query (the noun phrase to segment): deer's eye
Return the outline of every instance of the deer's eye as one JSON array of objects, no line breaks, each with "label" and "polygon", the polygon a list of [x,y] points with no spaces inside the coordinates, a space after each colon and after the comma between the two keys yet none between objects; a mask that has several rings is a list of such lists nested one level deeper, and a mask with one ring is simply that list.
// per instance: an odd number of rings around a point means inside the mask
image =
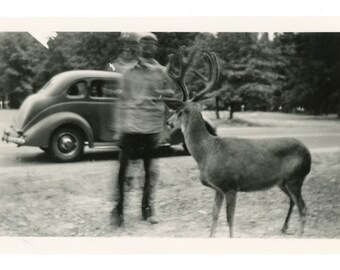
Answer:
[{"label": "deer's eye", "polygon": [[178,113],[178,117],[181,117],[183,112],[182,111],[178,111],[177,115]]}]

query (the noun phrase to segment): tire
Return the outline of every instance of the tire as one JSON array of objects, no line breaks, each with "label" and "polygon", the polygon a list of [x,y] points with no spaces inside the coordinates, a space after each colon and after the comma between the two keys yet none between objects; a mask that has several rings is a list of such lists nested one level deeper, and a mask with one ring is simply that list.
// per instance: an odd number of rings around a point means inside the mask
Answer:
[{"label": "tire", "polygon": [[83,138],[79,132],[74,128],[60,128],[54,132],[52,136],[50,141],[49,152],[50,156],[55,160],[59,162],[70,162],[78,160],[83,154],[84,150],[84,142]]}]

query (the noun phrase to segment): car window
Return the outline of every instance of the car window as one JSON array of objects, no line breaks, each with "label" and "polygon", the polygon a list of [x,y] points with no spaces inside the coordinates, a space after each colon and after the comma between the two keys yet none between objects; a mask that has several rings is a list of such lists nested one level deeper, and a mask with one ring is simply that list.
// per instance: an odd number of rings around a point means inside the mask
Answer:
[{"label": "car window", "polygon": [[119,88],[119,81],[115,80],[93,80],[90,85],[90,95],[91,97],[100,98],[117,97],[120,91]]},{"label": "car window", "polygon": [[87,91],[87,83],[85,81],[81,81],[74,84],[67,90],[67,94],[68,96],[77,97],[84,97]]}]

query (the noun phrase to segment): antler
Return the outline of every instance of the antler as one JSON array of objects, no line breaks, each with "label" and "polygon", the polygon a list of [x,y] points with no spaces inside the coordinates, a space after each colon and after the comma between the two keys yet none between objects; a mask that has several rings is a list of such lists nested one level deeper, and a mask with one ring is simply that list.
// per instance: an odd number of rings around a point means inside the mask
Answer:
[{"label": "antler", "polygon": [[[204,83],[205,87],[197,94],[193,91],[193,97],[189,100],[189,92],[187,87],[185,83],[185,76],[187,71],[191,64],[194,57],[199,49],[198,46],[194,46],[188,49],[184,46],[182,46],[179,54],[177,57],[179,64],[179,69],[178,73],[175,72],[174,67],[174,54],[169,55],[169,65],[167,71],[170,77],[174,80],[181,90],[183,94],[182,98],[184,102],[185,101],[198,101],[201,97],[212,89],[219,78],[219,67],[217,57],[213,52],[203,51],[202,54],[203,58],[207,64],[208,68],[208,76],[204,77],[202,74],[195,70],[193,71],[195,75],[199,77]],[[185,52],[189,55],[185,58]]]},{"label": "antler", "polygon": [[[178,74],[177,75],[174,69],[174,59],[175,55],[173,54],[169,55],[169,65],[167,71],[170,77],[174,80],[181,90],[183,94],[183,98],[182,96],[183,101],[187,101],[189,98],[189,92],[187,87],[185,83],[185,75],[194,57],[198,50],[198,46],[194,46],[193,48],[188,50],[185,46],[180,47],[180,52],[178,56],[179,68]],[[188,56],[185,58],[184,54],[186,53],[184,52],[188,52]]]},{"label": "antler", "polygon": [[216,54],[212,52],[211,52],[206,51],[202,52],[203,57],[208,66],[208,76],[206,77],[205,78],[202,74],[195,70],[193,71],[195,75],[197,75],[204,83],[205,86],[197,95],[196,92],[193,92],[193,97],[189,100],[192,101],[197,101],[207,93],[212,90],[216,83],[218,82],[219,78],[220,71],[218,61]]}]

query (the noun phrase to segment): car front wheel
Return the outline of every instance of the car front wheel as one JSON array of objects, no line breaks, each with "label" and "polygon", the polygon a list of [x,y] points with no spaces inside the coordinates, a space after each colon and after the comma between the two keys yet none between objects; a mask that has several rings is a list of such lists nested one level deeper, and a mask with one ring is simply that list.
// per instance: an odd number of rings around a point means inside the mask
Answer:
[{"label": "car front wheel", "polygon": [[61,128],[54,132],[51,138],[49,149],[49,153],[52,157],[54,159],[60,162],[69,162],[74,161],[80,158],[84,151],[84,141],[80,133],[76,129],[72,128]]}]

